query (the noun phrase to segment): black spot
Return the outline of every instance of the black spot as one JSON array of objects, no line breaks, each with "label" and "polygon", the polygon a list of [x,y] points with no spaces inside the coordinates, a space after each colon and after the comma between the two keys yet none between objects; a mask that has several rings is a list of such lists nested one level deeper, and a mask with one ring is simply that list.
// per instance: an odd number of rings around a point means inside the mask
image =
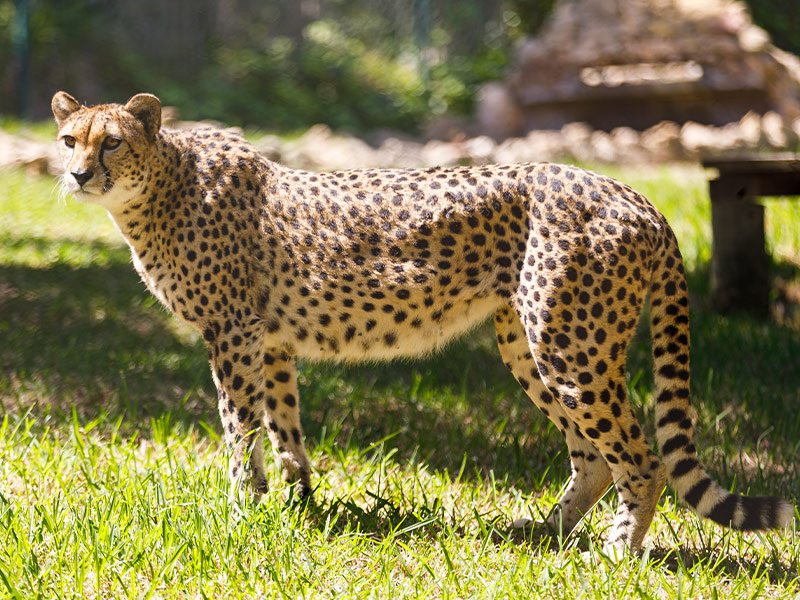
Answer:
[{"label": "black spot", "polygon": [[612,425],[610,420],[602,418],[597,421],[597,429],[602,432],[610,432]]}]

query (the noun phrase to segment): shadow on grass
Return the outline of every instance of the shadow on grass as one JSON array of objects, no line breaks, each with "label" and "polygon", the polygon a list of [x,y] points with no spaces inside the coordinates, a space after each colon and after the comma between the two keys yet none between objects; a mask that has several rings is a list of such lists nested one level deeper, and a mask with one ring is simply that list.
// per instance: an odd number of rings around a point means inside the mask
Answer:
[{"label": "shadow on grass", "polygon": [[[702,419],[704,414],[712,419],[725,410],[741,418],[739,432],[751,439],[738,439],[741,446],[770,429],[770,440],[780,439],[791,444],[800,436],[800,414],[797,410],[800,400],[800,329],[789,323],[755,317],[746,313],[718,314],[709,307],[710,277],[710,266],[706,264],[689,274],[689,285],[692,292],[692,337],[691,342],[694,403]],[[773,276],[783,279],[800,279],[800,266],[786,261],[773,262],[770,269]]]},{"label": "shadow on grass", "polygon": [[713,573],[724,574],[733,579],[745,574],[750,581],[762,581],[767,585],[785,585],[797,576],[798,566],[796,558],[787,559],[773,554],[767,554],[768,560],[746,558],[741,556],[734,550],[722,550],[718,548],[689,548],[679,546],[668,548],[655,548],[650,555],[651,562],[655,562],[661,569],[677,574],[689,575],[696,569],[700,569],[709,580]]},{"label": "shadow on grass", "polygon": [[[32,402],[48,406],[55,416],[70,415],[75,405],[81,418],[91,419],[104,412],[113,417],[125,412],[134,420],[170,410],[180,416],[201,408],[180,403],[191,391],[211,386],[204,348],[189,334],[179,335],[172,317],[156,306],[129,264],[129,252],[125,249],[96,242],[88,246],[90,253],[103,258],[100,265],[73,266],[61,261],[43,270],[14,264],[0,266],[0,394],[6,411],[25,411]],[[68,252],[69,243],[40,238],[19,240],[18,245],[48,254]],[[202,406],[202,412],[215,411],[214,405]]]},{"label": "shadow on grass", "polygon": [[[21,414],[31,408],[37,419],[49,414],[49,426],[69,425],[74,406],[82,422],[106,415],[109,426],[119,415],[125,415],[123,431],[143,438],[149,435],[148,420],[169,412],[173,423],[194,424],[204,422],[218,430],[216,400],[203,343],[156,303],[133,270],[126,248],[95,242],[81,246],[99,259],[76,267],[65,260],[42,269],[16,264],[0,265],[0,401],[4,412]],[[483,471],[494,468],[501,480],[509,471],[513,481],[532,470],[526,465],[551,462],[561,442],[529,403],[499,359],[489,329],[484,328],[432,359],[347,368],[335,365],[300,365],[304,420],[309,446],[326,438],[335,427],[339,432],[332,444],[364,448],[389,435],[400,433],[386,445],[401,450],[401,458],[430,459],[432,469],[458,469],[465,455]],[[69,254],[73,241],[44,238],[15,239],[16,247],[47,255]],[[509,438],[508,428],[520,433]],[[531,459],[533,447],[541,456]]]},{"label": "shadow on grass", "polygon": [[[46,270],[14,265],[0,266],[0,395],[6,411],[26,410],[32,400],[65,417],[76,405],[80,418],[91,419],[104,411],[112,416],[127,414],[127,431],[141,427],[142,419],[170,411],[178,422],[204,421],[217,428],[216,404],[203,345],[152,300],[130,265],[126,249],[96,242],[90,251],[109,258],[103,264],[75,267],[57,262]],[[560,437],[527,399],[499,359],[490,325],[485,325],[431,359],[352,367],[301,363],[300,378],[304,424],[309,445],[366,448],[390,436],[385,448],[397,451],[398,459],[424,461],[431,468],[457,473],[466,457],[465,476],[491,471],[528,491],[537,489],[547,471],[561,482],[568,473],[565,448]],[[800,435],[800,413],[796,410],[800,385],[800,336],[790,329],[744,316],[723,317],[707,311],[700,301],[693,315],[693,389],[700,424],[708,424],[724,411],[734,414],[736,431],[753,441],[769,427],[771,443],[791,450]],[[647,339],[639,335],[631,347],[630,372],[645,372],[637,384],[644,398],[652,389]],[[47,239],[22,239],[18,243],[35,247],[55,243]],[[696,286],[707,280],[703,270],[691,275]]]},{"label": "shadow on grass", "polygon": [[[313,503],[306,508],[306,519],[318,528],[341,534],[356,531],[376,541],[410,538],[438,539],[442,536],[454,535],[464,538],[471,538],[498,546],[513,544],[533,553],[584,554],[601,546],[608,533],[593,533],[581,525],[561,540],[540,525],[532,536],[509,531],[509,525],[500,514],[475,514],[471,524],[478,525],[470,532],[466,531],[462,521],[448,515],[437,498],[410,506],[398,507],[388,499],[368,492],[371,501],[364,506],[347,499],[334,499],[319,505]],[[649,561],[663,571],[687,574],[700,567],[714,573],[736,578],[744,574],[751,580],[760,579],[770,585],[784,585],[797,575],[797,559],[768,552],[766,560],[744,556],[737,548],[732,549],[713,546],[690,547],[681,545],[664,548],[657,539],[649,555]],[[609,568],[614,568],[615,559],[596,557],[608,561]]]},{"label": "shadow on grass", "polygon": [[494,342],[493,326],[487,323],[449,346],[441,353],[424,360],[407,360],[384,364],[344,367],[337,365],[303,365],[302,372],[305,383],[301,389],[306,437],[324,447],[331,430],[335,430],[337,443],[365,449],[389,437],[382,447],[395,452],[396,460],[422,462],[430,469],[449,472],[453,476],[460,471],[465,460],[464,477],[471,480],[477,472],[484,479],[492,472],[496,478],[521,487],[527,492],[539,489],[546,474],[560,483],[568,472],[565,446],[561,436],[531,403],[502,362]]}]

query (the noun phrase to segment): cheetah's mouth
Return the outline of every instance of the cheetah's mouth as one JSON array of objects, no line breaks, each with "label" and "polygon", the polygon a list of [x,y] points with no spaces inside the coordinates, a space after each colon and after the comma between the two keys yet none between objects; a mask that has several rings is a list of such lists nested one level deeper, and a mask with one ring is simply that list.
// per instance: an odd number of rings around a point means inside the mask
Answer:
[{"label": "cheetah's mouth", "polygon": [[83,201],[91,201],[92,197],[102,196],[113,188],[113,183],[108,177],[104,177],[102,181],[90,181],[83,185],[78,184],[73,178],[67,177],[62,177],[62,187],[77,199]]}]

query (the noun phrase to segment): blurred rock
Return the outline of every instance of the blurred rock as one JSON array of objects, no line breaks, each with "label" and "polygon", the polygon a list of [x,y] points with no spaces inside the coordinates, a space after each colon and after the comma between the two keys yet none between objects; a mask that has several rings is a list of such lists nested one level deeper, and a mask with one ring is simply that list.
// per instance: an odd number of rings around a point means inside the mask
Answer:
[{"label": "blurred rock", "polygon": [[[334,133],[326,126],[316,125],[296,139],[286,140],[274,135],[265,135],[253,142],[257,149],[269,159],[295,168],[326,170],[374,167],[425,167],[549,161],[595,163],[602,162],[635,164],[701,160],[707,157],[746,155],[769,152],[797,151],[800,138],[800,118],[788,121],[775,110],[762,115],[750,111],[739,120],[719,127],[691,121],[681,124],[663,121],[641,132],[629,127],[618,127],[609,132],[593,128],[584,122],[568,123],[559,130],[532,130],[524,137],[507,138],[498,144],[489,136],[463,137],[454,141],[432,140],[424,143],[412,139],[382,135],[380,145],[375,147],[352,135]],[[0,168],[9,167],[24,168],[35,173],[60,174],[62,170],[55,142],[42,142],[24,135],[14,135],[0,130]],[[185,123],[178,123],[179,128],[186,128]]]},{"label": "blurred rock", "polygon": [[548,130],[535,130],[528,133],[524,140],[529,148],[527,161],[557,160],[560,157],[566,156],[567,152],[565,145],[565,141],[560,131]]},{"label": "blurred rock", "polygon": [[705,154],[718,153],[720,148],[715,148],[715,141],[719,138],[714,133],[714,128],[690,121],[682,126],[680,132],[680,142],[687,156],[693,159],[698,159]]},{"label": "blurred rock", "polygon": [[523,126],[523,117],[521,109],[517,101],[507,87],[499,83],[490,83],[481,87],[478,92],[476,117],[480,125],[482,132],[496,140],[502,140],[517,134]]},{"label": "blurred rock", "polygon": [[771,110],[762,117],[762,130],[766,141],[769,146],[782,148],[787,146],[789,142],[789,137],[787,134],[787,129],[784,124],[783,120],[779,114]]},{"label": "blurred rock", "polygon": [[432,117],[424,126],[423,137],[427,140],[438,140],[453,141],[466,138],[470,125],[470,121],[466,117],[447,114]]},{"label": "blurred rock", "polygon": [[379,157],[378,162],[379,166],[386,167],[415,167],[420,166],[420,157],[422,153],[423,144],[414,141],[397,138],[388,138],[378,147],[377,152]]},{"label": "blurred rock", "polygon": [[590,147],[595,158],[599,161],[613,163],[619,160],[620,154],[610,134],[603,131],[596,130],[591,134],[590,141]]},{"label": "blurred rock", "polygon": [[593,156],[591,142],[592,129],[587,123],[581,122],[575,122],[564,125],[561,129],[562,142],[566,153],[582,161],[591,161]]},{"label": "blurred rock", "polygon": [[642,148],[646,154],[655,162],[660,162],[678,159],[682,154],[682,150],[680,142],[680,128],[676,123],[668,121],[663,121],[645,130],[642,134],[640,140]]},{"label": "blurred rock", "polygon": [[433,140],[425,144],[420,155],[422,166],[454,166],[460,164],[465,164],[468,162],[466,153],[462,143],[454,142],[445,142]]},{"label": "blurred rock", "polygon": [[[480,131],[497,139],[539,129],[556,129],[573,122],[583,122],[607,132],[624,125],[641,132],[667,119],[681,124],[691,121],[706,125],[720,126],[739,120],[751,109],[761,114],[776,112],[785,123],[800,118],[800,59],[773,46],[766,32],[753,24],[744,2],[728,0],[561,0],[539,35],[521,42],[512,69],[504,81],[485,85],[478,98],[477,120]],[[779,136],[778,122],[771,118],[767,129]],[[597,135],[596,142],[609,153],[605,138]]]},{"label": "blurred rock", "polygon": [[618,154],[617,161],[627,163],[640,163],[648,161],[648,157],[646,157],[644,148],[642,146],[640,133],[629,127],[618,127],[611,131],[611,138],[613,146]]},{"label": "blurred rock", "polygon": [[30,173],[38,175],[48,173],[55,176],[63,174],[63,169],[56,146],[55,141],[47,143],[33,139],[22,134],[16,135],[0,130],[0,169],[7,168],[22,168]]},{"label": "blurred rock", "polygon": [[757,113],[750,111],[742,117],[738,123],[738,132],[741,136],[741,146],[745,148],[758,148],[761,144],[762,135],[761,128],[761,117]]},{"label": "blurred rock", "polygon": [[264,135],[264,136],[255,141],[254,144],[258,151],[271,161],[280,161],[282,157],[281,150],[283,143],[280,137],[273,135]]},{"label": "blurred rock", "polygon": [[463,144],[470,164],[488,164],[493,162],[494,155],[497,145],[493,139],[487,136],[479,136],[466,140]]},{"label": "blurred rock", "polygon": [[509,164],[550,160],[550,156],[546,152],[542,152],[540,148],[533,146],[528,138],[508,138],[501,142],[496,149],[494,154],[495,162],[505,164]]},{"label": "blurred rock", "polygon": [[327,125],[313,125],[298,139],[285,142],[282,146],[280,156],[282,161],[304,169],[321,170],[369,167],[378,166],[376,153],[367,143],[353,136],[347,135],[334,134]]}]

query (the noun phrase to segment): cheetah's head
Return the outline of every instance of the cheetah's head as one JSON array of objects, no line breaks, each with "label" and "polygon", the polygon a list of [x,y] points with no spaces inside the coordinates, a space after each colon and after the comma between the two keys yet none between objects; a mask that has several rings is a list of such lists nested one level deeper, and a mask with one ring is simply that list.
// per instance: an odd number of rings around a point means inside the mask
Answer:
[{"label": "cheetah's head", "polygon": [[126,201],[136,196],[150,175],[148,160],[161,125],[161,104],[157,97],[149,94],[136,94],[125,105],[109,104],[90,107],[82,105],[70,95],[62,91],[56,93],[52,100],[52,108],[58,127],[58,144],[64,167],[62,182],[64,188],[80,200],[97,203],[111,210],[119,209]]}]

